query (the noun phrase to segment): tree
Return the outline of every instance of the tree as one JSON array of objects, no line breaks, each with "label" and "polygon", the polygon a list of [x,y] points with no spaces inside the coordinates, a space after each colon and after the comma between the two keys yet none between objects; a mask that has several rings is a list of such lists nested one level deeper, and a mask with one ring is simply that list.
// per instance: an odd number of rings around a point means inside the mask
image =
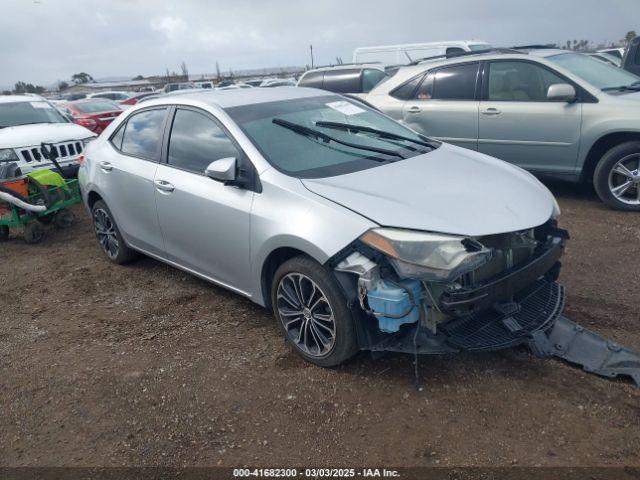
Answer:
[{"label": "tree", "polygon": [[628,31],[623,40],[625,46],[629,45],[632,40],[637,36],[636,32],[632,30],[633,31]]},{"label": "tree", "polygon": [[136,77],[132,78],[132,82],[133,81],[143,80],[145,78],[141,75],[137,75]]},{"label": "tree", "polygon": [[80,84],[93,83],[94,81],[93,77],[89,74],[85,72],[79,72],[81,73],[72,74],[71,79],[75,84]]},{"label": "tree", "polygon": [[216,61],[216,76],[217,80],[220,80],[221,76],[221,73],[219,63],[220,62]]},{"label": "tree", "polygon": [[65,81],[62,81],[58,83],[58,89],[59,91],[63,91],[69,88],[69,84]]},{"label": "tree", "polygon": [[14,93],[18,94],[31,93],[40,94],[44,92],[45,88],[41,86],[34,85],[30,83],[27,83],[20,81],[15,84],[14,89]]},{"label": "tree", "polygon": [[183,77],[185,77],[185,80],[188,80],[188,69],[186,64],[183,60],[180,65],[180,69]]}]

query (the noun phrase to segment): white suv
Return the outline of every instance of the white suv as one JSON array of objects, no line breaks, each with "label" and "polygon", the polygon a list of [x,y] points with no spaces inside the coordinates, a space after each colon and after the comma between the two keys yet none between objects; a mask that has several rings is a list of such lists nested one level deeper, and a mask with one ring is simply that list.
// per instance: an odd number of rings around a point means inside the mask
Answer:
[{"label": "white suv", "polygon": [[74,175],[78,168],[78,158],[83,151],[87,142],[94,138],[95,134],[83,127],[72,123],[52,105],[41,97],[13,95],[9,96],[0,96],[0,164],[11,162],[17,163],[23,174],[34,170],[51,167],[52,163],[42,154],[41,146],[43,142],[53,145],[58,155],[58,162],[66,174]]}]

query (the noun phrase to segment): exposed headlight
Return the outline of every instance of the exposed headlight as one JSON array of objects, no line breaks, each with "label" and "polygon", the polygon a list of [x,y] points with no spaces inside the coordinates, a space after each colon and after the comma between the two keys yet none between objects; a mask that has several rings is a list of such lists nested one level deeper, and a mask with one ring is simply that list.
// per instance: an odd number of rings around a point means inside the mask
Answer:
[{"label": "exposed headlight", "polygon": [[0,162],[17,162],[20,160],[19,159],[15,152],[11,149],[0,149]]},{"label": "exposed headlight", "polygon": [[360,238],[364,243],[387,255],[391,263],[400,277],[405,278],[416,278],[427,281],[448,282],[479,267],[492,258],[492,250],[486,248],[477,241],[468,237],[386,228],[376,228],[366,232]]}]

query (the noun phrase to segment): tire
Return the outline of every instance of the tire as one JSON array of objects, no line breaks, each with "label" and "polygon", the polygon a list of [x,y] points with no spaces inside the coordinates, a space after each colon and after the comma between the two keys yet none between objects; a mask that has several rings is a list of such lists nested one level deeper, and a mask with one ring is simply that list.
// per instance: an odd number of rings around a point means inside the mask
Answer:
[{"label": "tire", "polygon": [[57,211],[53,218],[54,225],[59,229],[63,229],[70,228],[75,222],[75,217],[71,211],[66,209]]},{"label": "tire", "polygon": [[129,248],[126,244],[119,230],[107,205],[101,200],[95,202],[92,208],[92,218],[97,239],[103,251],[112,262],[121,265],[128,263],[137,256],[136,252]]},{"label": "tire", "polygon": [[606,152],[597,165],[594,174],[594,187],[600,199],[610,207],[618,210],[633,211],[640,211],[640,141],[631,141],[620,144]]},{"label": "tire", "polygon": [[356,336],[354,319],[351,311],[347,306],[347,301],[338,283],[326,269],[317,262],[306,256],[298,256],[287,261],[278,268],[272,281],[271,298],[275,317],[286,339],[305,360],[322,367],[333,367],[345,362],[359,350]]},{"label": "tire", "polygon": [[0,241],[4,241],[8,240],[9,236],[9,227],[5,225],[0,225]]},{"label": "tire", "polygon": [[40,222],[36,220],[29,223],[25,226],[24,235],[24,239],[27,244],[35,244],[39,243],[44,239],[46,235],[46,231],[44,225]]}]

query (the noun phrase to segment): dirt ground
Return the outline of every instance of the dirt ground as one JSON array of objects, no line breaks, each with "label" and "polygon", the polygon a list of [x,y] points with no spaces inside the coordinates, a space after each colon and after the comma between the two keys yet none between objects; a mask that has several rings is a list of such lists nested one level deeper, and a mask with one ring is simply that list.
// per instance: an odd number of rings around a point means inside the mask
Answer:
[{"label": "dirt ground", "polygon": [[[593,376],[559,361],[536,359],[523,348],[495,353],[421,358],[420,373],[427,388],[421,393],[414,390],[412,358],[398,354],[375,360],[363,353],[346,366],[333,370],[319,369],[300,360],[282,340],[271,314],[249,301],[148,258],[123,268],[110,264],[99,249],[83,209],[74,209],[79,222],[68,231],[51,231],[43,245],[29,246],[15,236],[0,246],[0,465],[76,466],[185,465],[264,466],[490,466],[521,465],[568,466],[640,465],[640,391],[629,381],[611,381]],[[551,184],[563,210],[561,225],[572,232],[560,280],[568,290],[566,316],[631,348],[640,350],[640,214],[608,211],[588,189]]]}]

